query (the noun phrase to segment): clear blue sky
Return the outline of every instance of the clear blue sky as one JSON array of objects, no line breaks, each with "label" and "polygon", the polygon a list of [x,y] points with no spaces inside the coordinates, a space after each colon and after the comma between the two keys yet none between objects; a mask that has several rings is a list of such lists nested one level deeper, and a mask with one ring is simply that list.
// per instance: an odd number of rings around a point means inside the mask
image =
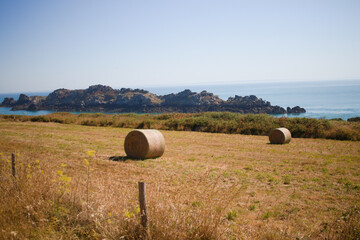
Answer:
[{"label": "clear blue sky", "polygon": [[0,93],[15,92],[44,91],[62,88],[76,89],[99,83],[115,87],[139,87],[177,85],[238,83],[256,81],[336,80],[360,79],[360,0],[233,0],[183,0],[179,1],[171,0],[158,1],[136,0],[53,0],[0,0]]}]

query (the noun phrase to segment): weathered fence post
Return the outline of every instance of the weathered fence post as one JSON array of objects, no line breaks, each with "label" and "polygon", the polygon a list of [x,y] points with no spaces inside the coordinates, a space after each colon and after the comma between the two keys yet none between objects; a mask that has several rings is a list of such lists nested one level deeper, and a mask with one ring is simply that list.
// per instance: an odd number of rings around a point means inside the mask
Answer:
[{"label": "weathered fence post", "polygon": [[139,190],[139,198],[140,208],[141,220],[141,224],[146,230],[148,226],[148,218],[146,202],[146,186],[144,182],[138,182]]},{"label": "weathered fence post", "polygon": [[15,153],[12,153],[12,158],[11,162],[12,170],[12,174],[15,178],[16,174],[16,169],[15,165],[16,157]]}]

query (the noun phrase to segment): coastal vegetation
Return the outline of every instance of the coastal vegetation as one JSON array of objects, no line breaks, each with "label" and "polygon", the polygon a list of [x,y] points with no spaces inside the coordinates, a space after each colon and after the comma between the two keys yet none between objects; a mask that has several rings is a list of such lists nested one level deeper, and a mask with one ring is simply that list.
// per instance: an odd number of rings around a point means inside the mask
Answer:
[{"label": "coastal vegetation", "polygon": [[292,137],[299,138],[321,138],[343,140],[352,140],[356,141],[360,140],[360,121],[345,121],[337,119],[333,120],[305,118],[291,118],[283,117],[279,118],[264,114],[244,114],[225,112],[207,112],[205,113],[186,113],[154,114],[111,114],[95,113],[91,114],[87,113],[81,114],[61,113],[57,113],[41,116],[1,115],[0,119],[4,119],[12,121],[52,122],[68,124],[74,124],[91,126],[148,129],[187,131],[191,131],[219,133],[255,135],[267,136],[273,128],[284,127],[291,131]]},{"label": "coastal vegetation", "polygon": [[[140,221],[137,182],[146,182],[149,219],[149,239],[360,239],[360,142],[304,138],[293,138],[289,145],[270,145],[267,136],[161,130],[166,142],[166,149],[163,157],[142,161],[125,158],[124,145],[125,137],[132,129],[110,126],[106,121],[128,121],[127,127],[149,121],[150,125],[168,127],[175,121],[193,121],[199,124],[206,118],[229,121],[235,117],[260,124],[260,119],[264,118],[264,126],[274,121],[308,121],[320,128],[323,125],[349,124],[344,121],[328,121],[307,119],[277,119],[262,115],[239,115],[210,113],[195,115],[119,115],[85,114],[81,115],[61,114],[34,117],[16,116],[1,116],[0,124],[0,239],[143,239]],[[16,155],[16,175],[12,175],[11,162],[11,153]],[[84,121],[93,121],[93,126],[85,126]],[[96,127],[102,121],[104,127]],[[187,126],[177,130],[187,130]]]}]

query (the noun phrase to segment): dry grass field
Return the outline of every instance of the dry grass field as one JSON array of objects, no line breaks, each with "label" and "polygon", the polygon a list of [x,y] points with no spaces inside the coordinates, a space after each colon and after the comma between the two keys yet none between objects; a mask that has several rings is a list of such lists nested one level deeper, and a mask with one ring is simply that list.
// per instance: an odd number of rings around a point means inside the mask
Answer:
[{"label": "dry grass field", "polygon": [[[294,138],[288,145],[270,145],[267,137],[249,135],[169,131],[162,131],[166,141],[166,149],[164,155],[158,159],[138,160],[126,159],[123,146],[125,137],[132,129],[105,127],[95,127],[67,124],[23,122],[13,122],[1,120],[0,128],[0,239],[138,239],[142,238],[157,239],[360,239],[360,142],[317,139]],[[138,181],[146,182],[149,219],[149,235],[145,236],[141,230],[138,203]],[[11,176],[10,158],[13,151],[17,154],[16,177]]]}]

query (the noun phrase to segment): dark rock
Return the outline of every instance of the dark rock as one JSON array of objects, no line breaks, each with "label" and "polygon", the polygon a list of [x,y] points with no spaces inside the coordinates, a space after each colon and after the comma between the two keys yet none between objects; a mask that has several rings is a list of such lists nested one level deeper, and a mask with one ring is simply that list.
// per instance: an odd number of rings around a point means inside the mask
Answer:
[{"label": "dark rock", "polygon": [[295,114],[304,113],[307,111],[305,109],[298,106],[296,106],[292,108],[288,107],[287,108],[287,113],[291,114]]},{"label": "dark rock", "polygon": [[16,103],[15,105],[21,105],[28,104],[32,101],[30,101],[30,97],[28,97],[28,96],[24,94],[20,94],[19,98]]},{"label": "dark rock", "polygon": [[37,106],[36,105],[32,103],[32,104],[29,105],[27,109],[29,111],[34,111],[38,110]]},{"label": "dark rock", "polygon": [[5,107],[12,107],[16,102],[17,101],[12,98],[8,97],[6,97],[0,105],[0,106]]},{"label": "dark rock", "polygon": [[30,97],[24,94],[20,94],[18,101],[12,106],[12,110],[27,110],[31,111],[40,110],[43,103],[46,97],[40,96],[32,96]]},{"label": "dark rock", "polygon": [[58,105],[62,104],[71,103],[73,102],[69,96],[77,90],[73,91],[66,89],[59,89],[54,91],[47,96],[45,100],[45,104],[50,106],[51,105]]},{"label": "dark rock", "polygon": [[236,95],[234,96],[236,97],[229,97],[227,101],[226,101],[224,105],[227,109],[229,111],[236,111],[236,109],[241,109],[246,113],[258,113],[277,114],[283,114],[287,112],[284,108],[277,106],[271,106],[270,102],[264,100],[253,95],[243,97]]},{"label": "dark rock", "polygon": [[203,91],[200,93],[193,92],[188,89],[185,90],[176,94],[170,94],[162,96],[161,98],[163,101],[163,106],[185,106],[189,107],[191,106],[212,105],[218,105],[224,102],[224,101],[217,96],[211,93],[206,92],[208,91]]},{"label": "dark rock", "polygon": [[114,89],[108,86],[106,86],[98,84],[99,85],[93,85],[89,87],[89,88],[84,91],[89,94],[96,93],[100,93],[113,92],[114,90]]},{"label": "dark rock", "polygon": [[116,99],[114,103],[114,105],[127,106],[155,106],[160,104],[162,100],[158,98],[155,94],[147,93],[141,93],[138,91],[135,92],[127,92],[123,94],[119,94]]}]

